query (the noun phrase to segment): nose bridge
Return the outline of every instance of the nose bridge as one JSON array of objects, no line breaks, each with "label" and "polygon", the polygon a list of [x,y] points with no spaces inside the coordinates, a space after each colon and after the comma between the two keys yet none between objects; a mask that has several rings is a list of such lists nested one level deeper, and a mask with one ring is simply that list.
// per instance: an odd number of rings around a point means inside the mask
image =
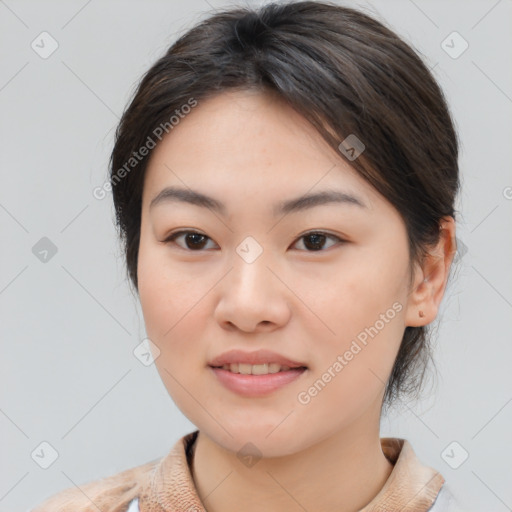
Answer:
[{"label": "nose bridge", "polygon": [[238,288],[237,292],[242,293],[257,294],[262,291],[269,285],[268,281],[273,278],[272,274],[267,267],[271,265],[269,259],[270,251],[265,249],[263,245],[256,240],[253,236],[247,236],[236,248],[232,260],[233,272],[231,286],[235,286]]},{"label": "nose bridge", "polygon": [[289,313],[286,299],[283,293],[283,286],[270,269],[273,265],[270,251],[266,250],[255,238],[248,236],[236,248],[230,259],[230,270],[222,287],[216,311],[216,316],[218,321],[235,325],[244,330],[254,329],[258,324],[267,325],[268,323],[279,324],[286,320]]}]

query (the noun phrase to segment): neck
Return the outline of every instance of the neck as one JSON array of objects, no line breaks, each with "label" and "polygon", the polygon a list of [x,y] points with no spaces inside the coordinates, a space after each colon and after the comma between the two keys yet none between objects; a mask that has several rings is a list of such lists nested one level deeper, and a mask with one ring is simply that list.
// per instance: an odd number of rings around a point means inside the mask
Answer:
[{"label": "neck", "polygon": [[195,446],[192,473],[198,493],[208,512],[260,511],[263,507],[268,512],[287,510],[292,512],[319,511],[347,512],[361,509],[369,503],[383,487],[393,468],[382,452],[379,434],[379,418],[369,427],[368,418],[360,418],[360,422],[334,434],[299,452],[286,456],[263,458],[251,467],[244,466],[233,452],[225,449],[200,431]]}]

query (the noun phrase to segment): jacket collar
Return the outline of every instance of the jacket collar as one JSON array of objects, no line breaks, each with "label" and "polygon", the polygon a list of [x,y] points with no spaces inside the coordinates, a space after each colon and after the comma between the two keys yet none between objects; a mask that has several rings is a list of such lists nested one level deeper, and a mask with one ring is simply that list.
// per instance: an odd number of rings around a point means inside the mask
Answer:
[{"label": "jacket collar", "polygon": [[[381,490],[368,505],[359,512],[424,512],[429,510],[436,498],[445,480],[439,472],[421,463],[416,456],[409,442],[405,439],[393,438],[381,438],[382,451],[394,467],[387,481]],[[171,450],[149,473],[139,495],[139,512],[156,512],[180,510],[190,512],[205,512],[205,508],[198,495],[190,469],[192,458],[192,448],[199,432],[197,430],[180,438]]]}]

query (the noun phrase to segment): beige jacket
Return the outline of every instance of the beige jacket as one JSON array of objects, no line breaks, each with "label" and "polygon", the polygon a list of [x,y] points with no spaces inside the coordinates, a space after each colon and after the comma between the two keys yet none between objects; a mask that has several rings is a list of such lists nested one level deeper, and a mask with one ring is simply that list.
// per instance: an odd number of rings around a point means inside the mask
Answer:
[{"label": "beige jacket", "polygon": [[[199,430],[181,437],[166,456],[108,477],[57,493],[35,508],[30,512],[126,512],[131,501],[137,498],[140,512],[172,512],[176,511],[205,512],[205,509],[197,493],[191,473],[192,449]],[[423,512],[430,509],[443,485],[445,479],[439,472],[421,463],[417,458],[409,442],[399,438],[380,438],[383,451],[394,467],[384,486],[378,494],[361,512]]]}]

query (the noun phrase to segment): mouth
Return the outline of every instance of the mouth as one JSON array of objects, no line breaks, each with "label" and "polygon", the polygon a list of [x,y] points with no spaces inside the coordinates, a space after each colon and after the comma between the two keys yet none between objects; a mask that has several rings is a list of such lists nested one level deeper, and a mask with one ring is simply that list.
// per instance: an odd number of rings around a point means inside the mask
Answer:
[{"label": "mouth", "polygon": [[264,375],[275,374],[285,372],[301,370],[302,371],[308,368],[304,366],[291,367],[286,365],[282,365],[278,363],[249,364],[239,363],[232,363],[230,364],[226,364],[219,366],[209,366],[214,369],[221,369],[235,374],[250,375]]},{"label": "mouth", "polygon": [[304,366],[292,368],[273,363],[256,365],[232,363],[217,367],[213,366],[209,367],[219,383],[232,393],[248,398],[262,397],[278,391],[294,381],[301,378],[308,373],[308,368]]}]

